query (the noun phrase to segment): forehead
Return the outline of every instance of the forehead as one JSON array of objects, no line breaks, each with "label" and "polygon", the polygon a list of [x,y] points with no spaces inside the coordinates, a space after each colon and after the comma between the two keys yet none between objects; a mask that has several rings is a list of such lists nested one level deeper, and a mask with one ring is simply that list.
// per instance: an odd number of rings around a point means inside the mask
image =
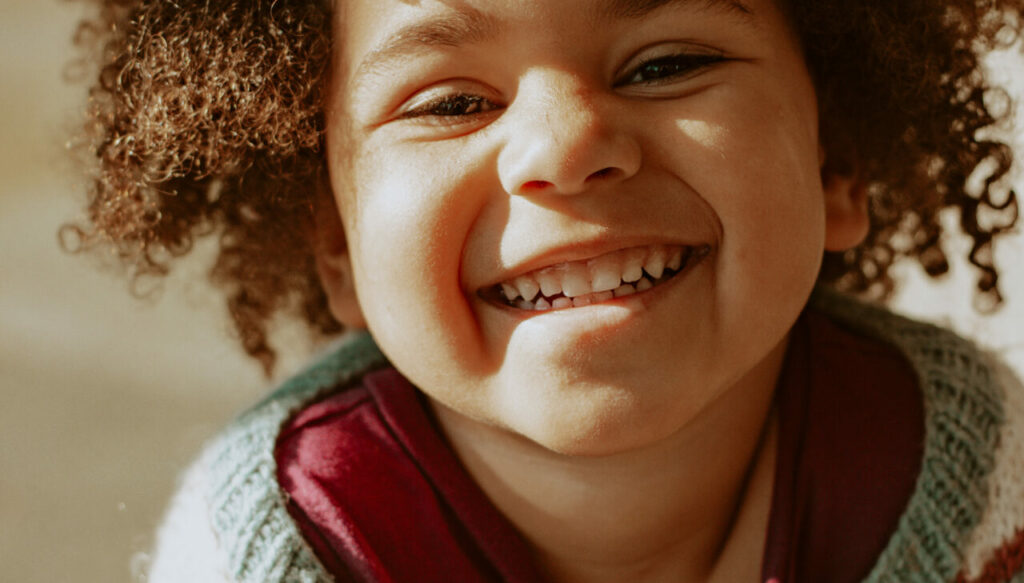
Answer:
[{"label": "forehead", "polygon": [[586,28],[600,28],[614,21],[643,19],[663,10],[675,9],[715,13],[749,23],[756,17],[754,5],[765,0],[441,0],[412,1],[408,0],[346,0],[336,23],[342,56],[350,74],[358,74],[368,68],[438,47],[458,47],[495,38],[510,30],[529,35],[532,28],[520,28],[534,18],[557,13],[569,17]]}]

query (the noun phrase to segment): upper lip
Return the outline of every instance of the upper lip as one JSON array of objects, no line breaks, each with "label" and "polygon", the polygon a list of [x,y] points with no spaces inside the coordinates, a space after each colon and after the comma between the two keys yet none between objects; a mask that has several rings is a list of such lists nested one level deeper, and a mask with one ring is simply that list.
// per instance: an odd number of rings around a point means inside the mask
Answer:
[{"label": "upper lip", "polygon": [[656,245],[669,245],[690,246],[709,245],[710,242],[692,240],[688,241],[661,237],[650,237],[625,239],[619,238],[586,242],[576,242],[551,246],[539,251],[503,270],[490,282],[478,287],[478,289],[487,289],[517,277],[543,268],[576,261],[586,261],[619,250]]}]

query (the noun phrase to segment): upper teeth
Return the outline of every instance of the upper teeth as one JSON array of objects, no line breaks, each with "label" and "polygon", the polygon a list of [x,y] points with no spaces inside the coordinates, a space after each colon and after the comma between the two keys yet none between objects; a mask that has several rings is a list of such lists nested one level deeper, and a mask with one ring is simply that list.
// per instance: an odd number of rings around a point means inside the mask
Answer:
[{"label": "upper teeth", "polygon": [[623,286],[639,282],[640,292],[650,287],[649,281],[645,284],[641,281],[645,273],[652,281],[660,278],[666,269],[677,270],[681,266],[687,247],[657,245],[648,247],[627,249],[606,254],[586,261],[570,262],[548,267],[516,277],[500,284],[505,298],[510,301],[521,299],[530,302],[536,298],[538,293],[549,298],[560,294],[568,298],[575,298],[601,292],[625,291]]}]

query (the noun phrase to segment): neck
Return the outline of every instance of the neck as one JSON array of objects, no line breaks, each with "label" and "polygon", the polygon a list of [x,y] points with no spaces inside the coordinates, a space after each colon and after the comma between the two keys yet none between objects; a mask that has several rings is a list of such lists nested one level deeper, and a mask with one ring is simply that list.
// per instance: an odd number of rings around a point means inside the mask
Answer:
[{"label": "neck", "polygon": [[775,431],[770,414],[772,397],[785,349],[784,342],[762,365],[725,391],[685,427],[664,440],[630,451],[599,457],[566,456],[550,451],[516,434],[473,421],[435,403],[437,415],[461,461],[491,500],[531,544],[541,565],[556,582],[757,580],[767,526],[774,469]]}]

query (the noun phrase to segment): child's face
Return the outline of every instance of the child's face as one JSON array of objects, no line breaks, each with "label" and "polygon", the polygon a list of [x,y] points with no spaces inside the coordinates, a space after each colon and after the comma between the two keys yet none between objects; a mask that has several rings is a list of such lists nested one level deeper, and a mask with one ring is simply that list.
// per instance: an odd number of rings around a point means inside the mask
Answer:
[{"label": "child's face", "polygon": [[[640,446],[676,432],[727,390],[752,379],[774,379],[785,338],[814,285],[824,247],[839,245],[826,234],[826,194],[822,188],[815,93],[796,40],[778,8],[771,1],[475,0],[345,0],[337,25],[338,49],[328,133],[332,180],[346,233],[360,307],[379,345],[405,375],[437,402],[467,417],[512,430],[557,451],[595,455]],[[592,305],[543,311],[506,305],[499,285],[555,265],[555,282],[568,272],[583,273],[582,291],[588,289],[587,268],[623,276],[622,258],[633,253],[655,272],[657,259],[645,260],[657,247],[690,256],[676,275],[640,293],[608,301],[598,294],[585,297]]]}]

